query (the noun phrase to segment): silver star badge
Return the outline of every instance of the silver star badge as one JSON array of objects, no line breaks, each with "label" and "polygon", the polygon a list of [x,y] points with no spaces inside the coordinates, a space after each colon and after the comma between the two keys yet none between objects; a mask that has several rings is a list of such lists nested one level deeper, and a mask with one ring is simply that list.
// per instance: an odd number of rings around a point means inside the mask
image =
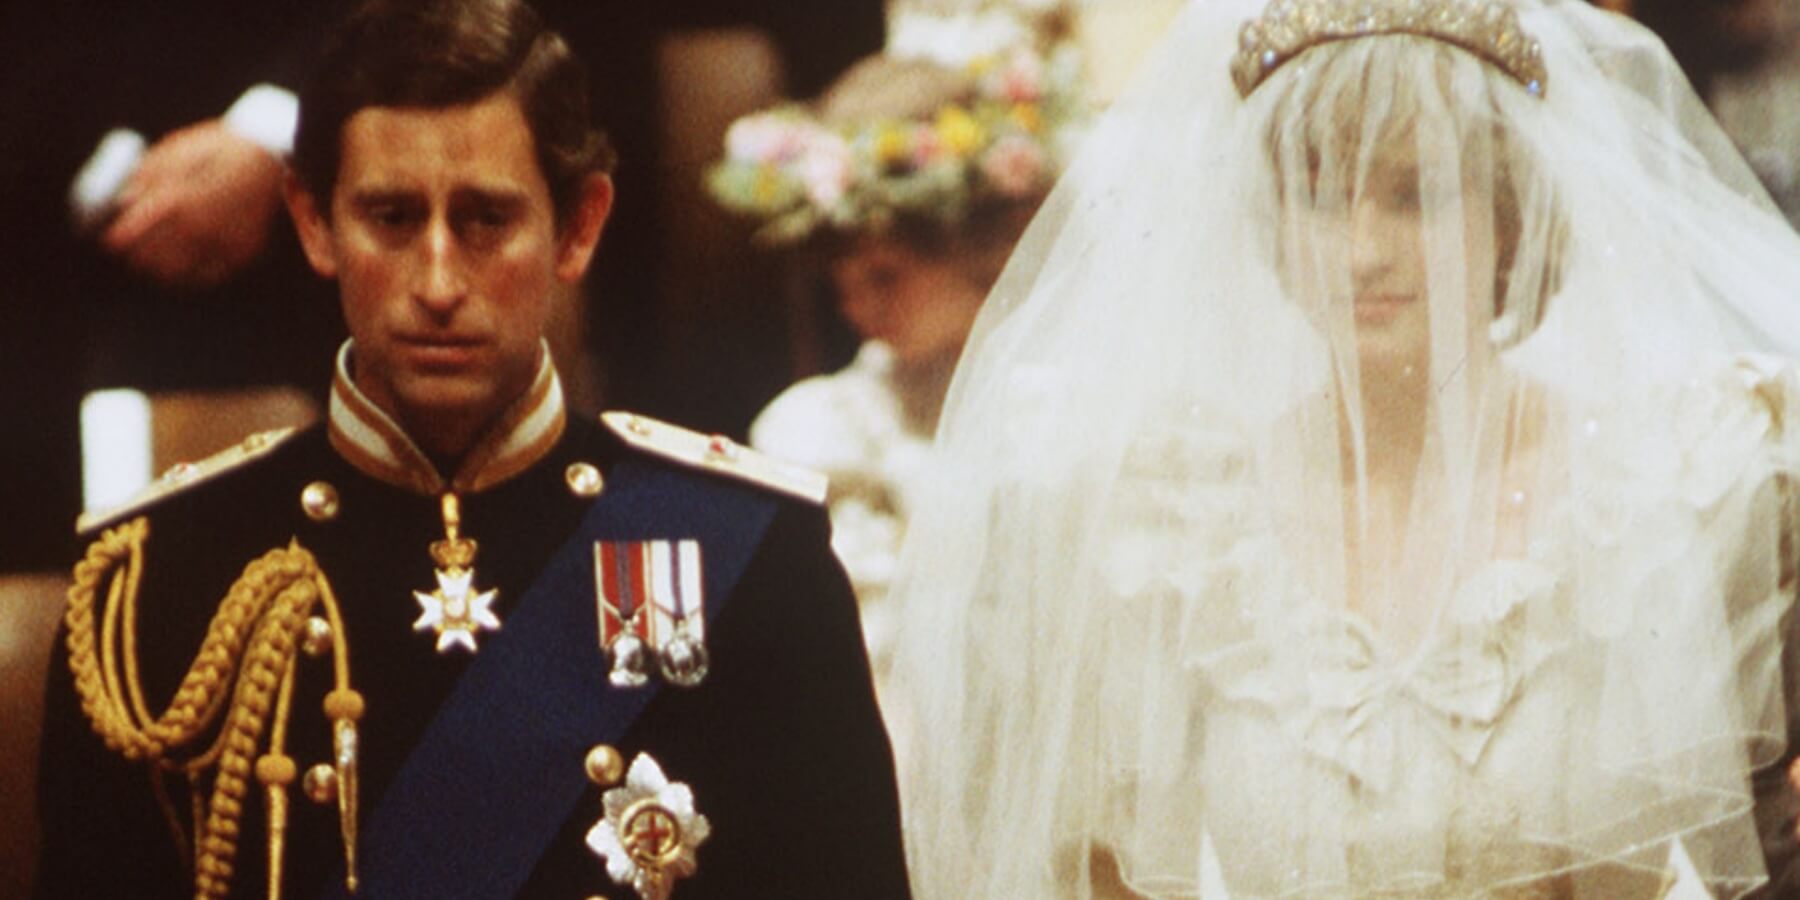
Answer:
[{"label": "silver star badge", "polygon": [[644,900],[666,900],[676,880],[693,874],[697,869],[696,848],[710,836],[710,826],[705,816],[696,813],[692,790],[683,783],[669,781],[655,760],[642,752],[632,762],[623,784],[602,794],[605,818],[591,829],[586,836],[588,846],[605,860],[608,875],[617,883],[630,885]]},{"label": "silver star badge", "polygon": [[476,652],[475,632],[500,630],[501,624],[491,607],[497,595],[497,590],[475,591],[472,586],[474,574],[472,570],[453,568],[447,571],[442,569],[435,570],[438,588],[430,593],[415,591],[414,595],[423,610],[413,626],[415,631],[433,630],[437,635],[436,650],[441,653],[454,646],[459,646],[470,652]]}]

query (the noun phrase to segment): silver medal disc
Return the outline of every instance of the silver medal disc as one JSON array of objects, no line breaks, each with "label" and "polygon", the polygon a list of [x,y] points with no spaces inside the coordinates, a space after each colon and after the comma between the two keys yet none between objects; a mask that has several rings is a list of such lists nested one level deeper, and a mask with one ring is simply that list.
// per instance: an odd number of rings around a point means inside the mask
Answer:
[{"label": "silver medal disc", "polygon": [[640,687],[647,683],[650,667],[647,651],[641,640],[634,635],[626,634],[617,638],[609,648],[612,656],[612,665],[608,680],[615,686],[625,688]]},{"label": "silver medal disc", "polygon": [[664,677],[669,683],[682,687],[694,687],[701,683],[708,671],[709,659],[705,645],[683,633],[676,636],[665,645],[660,655],[661,669]]}]

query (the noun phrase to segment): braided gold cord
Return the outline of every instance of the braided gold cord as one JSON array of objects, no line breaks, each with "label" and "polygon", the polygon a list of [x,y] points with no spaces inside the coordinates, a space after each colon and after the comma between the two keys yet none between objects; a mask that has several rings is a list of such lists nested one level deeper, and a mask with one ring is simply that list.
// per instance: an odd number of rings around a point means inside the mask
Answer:
[{"label": "braided gold cord", "polygon": [[290,715],[295,672],[294,660],[289,659],[285,668],[276,702],[276,712],[271,731],[268,751],[258,762],[255,769],[258,780],[264,784],[266,797],[268,847],[267,862],[268,897],[272,900],[279,900],[283,875],[283,866],[288,815],[288,787],[295,779],[297,771],[294,761],[285,754],[287,725]]},{"label": "braided gold cord", "polygon": [[[135,600],[143,563],[143,545],[148,536],[148,521],[141,517],[102,534],[76,568],[65,619],[70,664],[83,708],[107,746],[131,759],[160,759],[168,746],[187,744],[209,727],[216,718],[256,617],[277,589],[273,582],[298,578],[316,569],[305,550],[274,550],[247,566],[215,614],[196,660],[185,675],[168,710],[153,720],[141,706],[141,687],[137,675],[134,628],[120,636],[115,633],[120,614],[135,625]],[[95,588],[123,562],[123,583],[116,576],[109,587],[100,645],[97,649],[93,627]],[[127,664],[122,674],[114,650],[122,641]],[[133,696],[129,704],[122,695],[128,691]],[[130,685],[121,686],[121,673]]]},{"label": "braided gold cord", "polygon": [[217,766],[207,818],[197,841],[196,867],[198,896],[223,897],[228,893],[237,846],[238,827],[259,740],[284,672],[298,648],[297,634],[303,629],[307,613],[320,594],[311,580],[294,580],[281,590],[256,624],[255,635],[248,647],[221,738],[223,748]]},{"label": "braided gold cord", "polygon": [[[336,600],[312,556],[296,542],[269,552],[247,565],[215,612],[204,640],[167,710],[154,717],[145,703],[136,650],[136,605],[149,526],[141,517],[102,533],[76,567],[65,616],[69,663],[84,712],[107,747],[131,760],[143,760],[158,769],[184,769],[195,789],[194,873],[196,898],[222,898],[229,892],[244,804],[263,732],[275,707],[268,768],[255,772],[269,789],[270,897],[278,896],[286,813],[286,781],[291,779],[292,761],[283,755],[298,640],[313,606],[322,604],[333,626],[335,695],[351,695],[347,649]],[[182,760],[171,759],[171,750],[189,750],[217,724],[223,710],[224,722],[210,746]],[[202,819],[198,797],[203,774],[212,769],[212,791]],[[95,634],[95,599],[103,582],[108,596]],[[353,859],[354,826],[345,826],[346,852]]]}]

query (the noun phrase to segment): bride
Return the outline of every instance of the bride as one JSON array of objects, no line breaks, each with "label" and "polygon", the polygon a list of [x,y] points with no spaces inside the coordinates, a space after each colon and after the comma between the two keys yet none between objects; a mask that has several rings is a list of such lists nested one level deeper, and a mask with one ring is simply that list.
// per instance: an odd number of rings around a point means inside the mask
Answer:
[{"label": "bride", "polygon": [[916,888],[925,897],[1660,897],[1673,878],[1736,898],[1767,878],[1750,775],[1779,763],[1786,745],[1780,630],[1793,598],[1800,431],[1800,245],[1653,38],[1627,20],[1566,0],[1195,0],[1092,136],[1033,224],[979,319],[946,403],[937,484],[914,523],[895,596],[903,618],[888,696],[914,723],[901,784]]}]

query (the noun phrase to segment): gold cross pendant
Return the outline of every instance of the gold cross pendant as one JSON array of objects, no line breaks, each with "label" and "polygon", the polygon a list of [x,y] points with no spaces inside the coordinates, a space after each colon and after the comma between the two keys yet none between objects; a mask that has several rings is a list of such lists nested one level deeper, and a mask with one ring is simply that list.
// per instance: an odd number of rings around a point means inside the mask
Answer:
[{"label": "gold cross pendant", "polygon": [[474,587],[475,574],[473,564],[478,545],[474,540],[460,536],[460,504],[455,493],[445,493],[441,499],[446,538],[431,544],[430,553],[437,566],[435,573],[438,587],[429,592],[415,591],[414,596],[423,610],[414,624],[414,631],[432,630],[437,635],[436,650],[442,654],[455,646],[472,653],[477,650],[475,636],[478,631],[497,631],[502,625],[491,607],[498,593],[495,589],[479,590]]}]

